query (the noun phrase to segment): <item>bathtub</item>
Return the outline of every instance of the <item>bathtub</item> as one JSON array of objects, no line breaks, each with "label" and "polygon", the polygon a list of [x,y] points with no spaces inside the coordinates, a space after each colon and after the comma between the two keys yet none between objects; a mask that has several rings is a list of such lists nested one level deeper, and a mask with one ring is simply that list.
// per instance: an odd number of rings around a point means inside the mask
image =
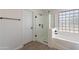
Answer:
[{"label": "bathtub", "polygon": [[56,48],[62,50],[60,49],[65,50],[79,50],[79,35],[78,34],[74,34],[70,33],[72,34],[68,33],[63,33],[65,34],[61,33],[57,35],[54,34],[52,37],[52,47]]}]

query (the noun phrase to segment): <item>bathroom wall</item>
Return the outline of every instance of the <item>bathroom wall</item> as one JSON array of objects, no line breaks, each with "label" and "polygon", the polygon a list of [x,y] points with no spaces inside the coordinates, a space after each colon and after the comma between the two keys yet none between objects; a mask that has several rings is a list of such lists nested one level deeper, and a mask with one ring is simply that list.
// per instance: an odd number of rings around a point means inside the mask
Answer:
[{"label": "bathroom wall", "polygon": [[[27,11],[28,12],[27,10],[20,10],[20,9],[0,9],[0,16],[4,17],[17,18],[22,20],[19,21],[18,20],[0,19],[0,49],[3,49],[4,50],[5,49],[6,50],[6,49],[18,49],[18,48],[22,47],[23,44],[26,44],[24,43],[25,40],[23,39],[23,35],[24,35],[23,32],[24,30],[23,30],[23,20],[28,20],[25,18],[26,16],[23,15],[24,14],[24,11]],[[29,39],[26,39],[26,41],[29,41]],[[30,18],[30,17],[27,17]],[[29,16],[31,16],[29,15]],[[31,40],[30,41],[31,41]]]},{"label": "bathroom wall", "polygon": [[33,40],[33,14],[31,10],[23,10],[23,19],[22,23],[23,27],[22,26],[23,30],[23,44],[25,44]]},{"label": "bathroom wall", "polygon": [[53,44],[55,46],[53,43],[52,36],[52,28],[56,28],[55,27],[55,18],[56,10],[52,9],[54,10],[50,10],[51,17],[50,21],[51,21],[50,27],[52,27],[48,29],[50,30],[47,32],[49,32],[48,35],[48,46],[52,48],[53,48]]},{"label": "bathroom wall", "polygon": [[0,20],[0,49],[13,49],[19,46],[17,45],[21,45],[20,44],[22,40],[21,41],[22,37],[22,10],[13,10],[3,9],[5,10],[1,9],[3,10],[0,9],[0,16],[4,17],[17,18],[21,19],[21,21],[15,20],[1,19]]}]

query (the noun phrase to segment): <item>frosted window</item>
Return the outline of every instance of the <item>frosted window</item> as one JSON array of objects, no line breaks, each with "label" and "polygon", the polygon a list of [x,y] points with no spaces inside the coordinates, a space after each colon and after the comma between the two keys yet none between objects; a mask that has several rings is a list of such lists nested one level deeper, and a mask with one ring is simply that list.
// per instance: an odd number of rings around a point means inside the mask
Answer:
[{"label": "frosted window", "polygon": [[70,32],[75,33],[79,33],[79,10],[66,10],[68,11],[60,12],[59,11],[58,21],[58,25],[59,31]]}]

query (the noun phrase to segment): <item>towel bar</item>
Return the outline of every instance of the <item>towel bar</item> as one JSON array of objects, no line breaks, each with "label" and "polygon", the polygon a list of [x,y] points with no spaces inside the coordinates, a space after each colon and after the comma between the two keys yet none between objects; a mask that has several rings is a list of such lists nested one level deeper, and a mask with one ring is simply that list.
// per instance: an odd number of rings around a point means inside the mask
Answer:
[{"label": "towel bar", "polygon": [[20,22],[20,19],[11,18],[5,17],[0,17],[0,19],[8,19],[15,20],[19,20]]}]

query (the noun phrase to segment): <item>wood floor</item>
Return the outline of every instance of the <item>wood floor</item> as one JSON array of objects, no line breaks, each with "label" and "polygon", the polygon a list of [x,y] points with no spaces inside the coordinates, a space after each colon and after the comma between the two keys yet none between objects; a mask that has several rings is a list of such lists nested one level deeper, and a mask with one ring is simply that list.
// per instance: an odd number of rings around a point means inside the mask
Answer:
[{"label": "wood floor", "polygon": [[30,42],[24,45],[24,47],[19,50],[58,50],[54,48],[49,48],[48,46],[41,43],[39,42],[34,41]]}]

